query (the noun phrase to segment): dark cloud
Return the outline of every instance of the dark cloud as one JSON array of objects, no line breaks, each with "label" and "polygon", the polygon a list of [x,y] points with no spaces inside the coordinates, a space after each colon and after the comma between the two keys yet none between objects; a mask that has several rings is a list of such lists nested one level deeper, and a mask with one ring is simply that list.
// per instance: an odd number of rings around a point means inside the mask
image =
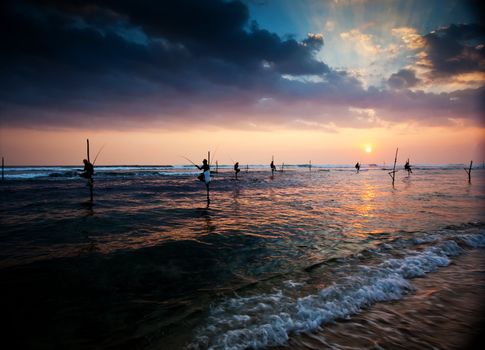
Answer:
[{"label": "dark cloud", "polygon": [[400,69],[397,73],[393,73],[389,78],[387,82],[390,87],[396,89],[405,89],[413,87],[417,85],[420,80],[417,78],[414,70],[406,69]]},{"label": "dark cloud", "polygon": [[[44,117],[43,122],[64,123],[79,122],[79,115],[99,121],[99,117],[109,112],[118,113],[119,105],[124,105],[122,114],[131,111],[134,118],[145,113],[162,118],[203,104],[226,105],[245,103],[252,96],[271,93],[282,75],[304,75],[325,74],[331,70],[315,57],[316,50],[322,47],[323,41],[318,36],[306,38],[304,42],[289,39],[283,40],[277,35],[250,23],[247,7],[238,1],[229,2],[220,0],[185,0],[173,2],[145,1],[69,1],[41,0],[31,2],[13,1],[1,3],[0,30],[6,34],[0,49],[0,106],[4,112],[1,117],[15,123],[22,119],[10,117],[21,111],[33,110],[38,116],[53,115],[55,111],[65,114],[59,119]],[[50,109],[43,114],[38,108]]]},{"label": "dark cloud", "polygon": [[434,75],[439,77],[478,71],[485,71],[485,27],[481,24],[466,24],[454,25],[438,29],[424,36],[426,43],[426,48],[427,56],[431,63]]},{"label": "dark cloud", "polygon": [[419,83],[419,79],[416,76],[416,72],[411,69],[402,69],[395,73],[391,74],[391,75],[387,81],[387,83],[391,88],[396,89],[408,89],[414,86]]},{"label": "dark cloud", "polygon": [[283,38],[251,22],[247,7],[238,1],[206,0],[159,1],[59,0],[2,2],[0,10],[0,29],[5,35],[0,47],[0,118],[4,125],[40,127],[46,126],[77,127],[142,128],[147,126],[180,127],[207,125],[246,127],[249,123],[292,124],[298,118],[302,126],[322,125],[331,122],[339,126],[378,126],[378,118],[356,121],[356,109],[375,109],[377,116],[392,121],[415,119],[425,123],[437,123],[462,113],[463,117],[475,121],[479,112],[475,99],[483,97],[483,90],[468,90],[459,95],[412,92],[407,89],[417,83],[413,71],[402,70],[389,78],[389,84],[398,89],[386,91],[371,87],[365,88],[361,82],[344,71],[333,70],[316,58],[316,53],[324,46],[323,36],[311,33],[300,41],[290,38]]}]

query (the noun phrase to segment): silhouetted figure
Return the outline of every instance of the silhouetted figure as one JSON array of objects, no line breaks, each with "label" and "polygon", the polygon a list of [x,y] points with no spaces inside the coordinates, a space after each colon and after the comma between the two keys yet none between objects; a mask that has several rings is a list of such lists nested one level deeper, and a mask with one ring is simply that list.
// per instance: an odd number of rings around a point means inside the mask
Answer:
[{"label": "silhouetted figure", "polygon": [[83,172],[78,175],[81,177],[89,179],[87,180],[92,180],[92,177],[94,173],[94,167],[87,159],[83,159],[84,167]]},{"label": "silhouetted figure", "polygon": [[208,206],[210,204],[209,189],[209,185],[211,180],[210,175],[210,167],[206,158],[203,161],[203,165],[201,166],[196,166],[199,170],[203,170],[201,174],[199,174],[198,178],[200,181],[205,183],[207,191],[207,202]]},{"label": "silhouetted figure", "polygon": [[235,177],[237,181],[238,177],[238,173],[240,172],[239,166],[239,164],[237,161],[234,165]]},{"label": "silhouetted figure", "polygon": [[358,161],[355,165],[355,167],[357,171],[358,174],[360,170],[360,168],[361,166],[359,162]]},{"label": "silhouetted figure", "polygon": [[88,180],[87,185],[89,187],[90,193],[90,205],[94,204],[93,203],[93,182],[94,168],[93,164],[88,161],[87,159],[83,159],[84,167],[83,172],[79,174],[80,177],[85,178]]},{"label": "silhouetted figure", "polygon": [[405,164],[404,167],[404,168],[408,173],[408,177],[412,172],[412,171],[409,161],[409,159],[408,159]]},{"label": "silhouetted figure", "polygon": [[270,164],[271,169],[272,173],[273,175],[276,170],[276,168],[274,164],[274,163],[273,159]]}]

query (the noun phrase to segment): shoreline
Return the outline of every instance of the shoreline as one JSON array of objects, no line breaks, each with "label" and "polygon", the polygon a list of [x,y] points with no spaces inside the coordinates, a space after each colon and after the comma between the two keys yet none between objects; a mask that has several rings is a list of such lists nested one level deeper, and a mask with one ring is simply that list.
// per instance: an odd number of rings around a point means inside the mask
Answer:
[{"label": "shoreline", "polygon": [[485,292],[485,249],[468,250],[463,254],[454,258],[450,265],[428,274],[423,278],[415,278],[410,281],[417,290],[398,301],[377,303],[346,320],[342,320],[324,325],[320,331],[291,336],[287,344],[275,349],[320,349],[324,348],[345,349],[421,349],[430,348],[456,350],[469,349],[480,349],[485,340],[485,303],[483,299]]}]

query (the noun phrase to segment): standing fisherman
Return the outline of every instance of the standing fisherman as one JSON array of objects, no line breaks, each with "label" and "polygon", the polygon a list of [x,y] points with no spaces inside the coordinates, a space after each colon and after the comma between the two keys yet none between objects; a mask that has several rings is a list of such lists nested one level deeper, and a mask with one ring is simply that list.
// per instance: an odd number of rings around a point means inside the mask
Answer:
[{"label": "standing fisherman", "polygon": [[237,161],[234,165],[235,176],[236,180],[238,180],[237,175],[238,177],[238,173],[240,172],[239,166],[239,164]]},{"label": "standing fisherman", "polygon": [[271,170],[272,172],[272,176],[276,170],[276,168],[274,164],[274,163],[273,159],[270,164]]},{"label": "standing fisherman", "polygon": [[201,166],[196,165],[196,167],[200,170],[202,170],[202,172],[198,177],[199,180],[205,183],[207,191],[207,202],[208,206],[210,204],[209,189],[209,185],[211,180],[210,175],[210,167],[206,158],[203,161],[203,165]]},{"label": "standing fisherman", "polygon": [[409,162],[409,158],[408,158],[404,166],[404,168],[408,173],[408,177],[412,172],[412,170]]},{"label": "standing fisherman", "polygon": [[355,167],[357,171],[358,174],[360,170],[360,166],[361,167],[359,162],[358,161],[355,165]]},{"label": "standing fisherman", "polygon": [[84,167],[83,172],[79,174],[79,176],[87,179],[92,182],[92,177],[94,174],[94,167],[87,159],[83,159]]},{"label": "standing fisherman", "polygon": [[84,167],[83,172],[79,174],[80,177],[85,178],[88,180],[87,185],[89,187],[90,193],[90,203],[92,206],[93,200],[93,183],[94,167],[92,163],[91,164],[89,160],[83,158]]}]

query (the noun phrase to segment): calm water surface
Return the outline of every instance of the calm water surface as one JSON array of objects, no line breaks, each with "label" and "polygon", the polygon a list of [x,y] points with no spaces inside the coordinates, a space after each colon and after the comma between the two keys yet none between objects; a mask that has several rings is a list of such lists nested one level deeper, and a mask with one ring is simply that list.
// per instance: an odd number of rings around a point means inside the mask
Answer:
[{"label": "calm water surface", "polygon": [[[475,169],[469,185],[462,167],[422,167],[409,177],[399,171],[394,189],[386,170],[372,169],[356,174],[349,168],[312,169],[293,167],[272,177],[268,171],[254,166],[236,182],[231,171],[224,169],[212,179],[210,208],[206,206],[204,186],[195,179],[197,172],[187,167],[98,167],[95,182],[95,204],[91,207],[84,202],[90,197],[85,182],[77,177],[74,168],[12,168],[7,170],[7,180],[1,185],[0,282],[2,297],[1,306],[10,321],[6,332],[22,348],[66,349],[109,348],[132,349],[238,349],[289,346],[300,349],[335,348],[376,348],[368,333],[379,334],[383,348],[458,348],[476,333],[473,325],[480,320],[482,304],[476,301],[484,295],[485,197],[485,170]],[[450,344],[429,333],[434,325],[424,322],[422,315],[443,317],[464,340]],[[415,322],[382,326],[379,322],[409,308],[409,302],[417,314]],[[450,293],[460,287],[470,297],[461,304]],[[468,306],[476,316],[465,320],[458,315]],[[464,276],[465,282],[453,285],[456,276]],[[445,303],[448,314],[436,306]],[[357,330],[366,323],[367,332]]]}]

